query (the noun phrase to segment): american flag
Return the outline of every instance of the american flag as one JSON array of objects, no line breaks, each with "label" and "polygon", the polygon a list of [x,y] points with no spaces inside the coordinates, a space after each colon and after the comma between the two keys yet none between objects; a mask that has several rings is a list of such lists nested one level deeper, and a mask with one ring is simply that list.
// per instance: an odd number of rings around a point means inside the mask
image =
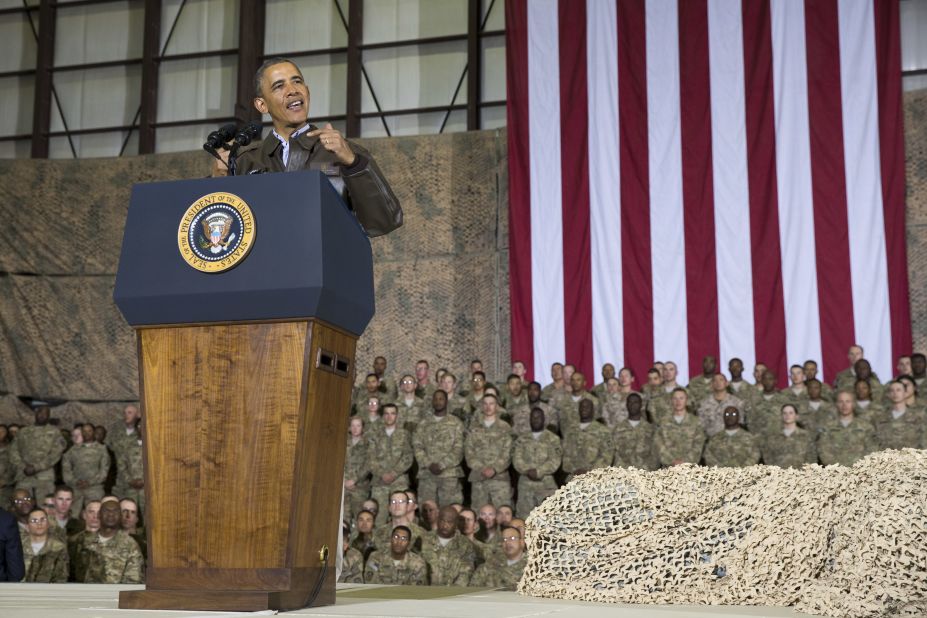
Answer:
[{"label": "american flag", "polygon": [[904,169],[898,0],[510,0],[506,1],[512,356],[526,363],[530,374],[544,378],[552,362],[571,362],[587,374],[606,362],[632,367],[641,383],[654,359],[676,361],[682,381],[701,372],[701,357],[741,358],[749,370],[756,361],[765,362],[784,383],[789,365],[815,359],[828,382],[848,364],[847,349],[858,343],[882,379],[894,374],[894,359],[912,349],[905,238]]}]

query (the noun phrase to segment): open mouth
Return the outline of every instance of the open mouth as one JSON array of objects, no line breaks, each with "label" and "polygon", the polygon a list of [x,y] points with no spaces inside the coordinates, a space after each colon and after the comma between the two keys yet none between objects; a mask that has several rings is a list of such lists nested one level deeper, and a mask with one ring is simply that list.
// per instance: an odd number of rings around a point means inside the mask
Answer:
[{"label": "open mouth", "polygon": [[295,100],[287,104],[286,108],[291,111],[300,111],[303,107],[303,100]]}]

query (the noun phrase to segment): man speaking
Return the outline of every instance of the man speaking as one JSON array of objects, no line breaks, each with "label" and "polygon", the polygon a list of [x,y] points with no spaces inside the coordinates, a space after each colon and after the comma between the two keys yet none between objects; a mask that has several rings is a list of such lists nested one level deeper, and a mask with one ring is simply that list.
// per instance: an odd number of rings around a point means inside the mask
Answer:
[{"label": "man speaking", "polygon": [[[244,147],[238,153],[236,173],[240,175],[284,171],[317,170],[324,173],[354,213],[368,235],[372,237],[386,234],[402,225],[403,215],[399,202],[369,152],[348,140],[329,123],[322,129],[308,123],[310,93],[300,70],[293,62],[283,58],[271,58],[264,62],[255,74],[255,109],[271,116],[273,131],[262,140]],[[228,150],[222,150],[214,165],[213,176],[228,175]]]}]

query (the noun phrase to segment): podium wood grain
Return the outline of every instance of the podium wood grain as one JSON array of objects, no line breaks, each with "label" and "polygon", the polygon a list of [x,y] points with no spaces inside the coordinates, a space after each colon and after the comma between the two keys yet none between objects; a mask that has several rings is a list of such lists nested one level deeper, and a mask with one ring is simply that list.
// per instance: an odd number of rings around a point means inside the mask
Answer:
[{"label": "podium wood grain", "polygon": [[[334,603],[334,562],[339,520],[347,424],[357,337],[313,319],[287,322],[220,324],[138,329],[138,346],[145,442],[149,562],[146,590],[121,594],[120,608],[252,609],[294,609],[306,606],[321,572],[320,549],[330,549],[329,567],[314,606]],[[320,351],[351,361],[346,375],[316,367]]]}]

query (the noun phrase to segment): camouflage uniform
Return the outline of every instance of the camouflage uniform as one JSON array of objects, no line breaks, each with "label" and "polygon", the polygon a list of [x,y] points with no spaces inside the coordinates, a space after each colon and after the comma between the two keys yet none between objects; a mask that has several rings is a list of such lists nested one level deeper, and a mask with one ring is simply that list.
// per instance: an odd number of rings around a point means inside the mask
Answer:
[{"label": "camouflage uniform", "polygon": [[750,411],[746,414],[745,423],[746,427],[755,435],[764,438],[767,434],[779,431],[781,427],[781,407],[789,401],[779,392],[771,394],[761,392],[755,399]]},{"label": "camouflage uniform", "polygon": [[882,449],[924,448],[924,428],[927,423],[927,417],[922,410],[914,408],[907,408],[905,413],[897,419],[893,418],[891,409],[886,410],[875,419],[875,428],[878,445]]},{"label": "camouflage uniform", "polygon": [[518,407],[514,410],[508,410],[511,416],[513,433],[518,436],[531,433],[530,420],[530,410],[538,406],[544,413],[545,417],[545,427],[555,429],[559,426],[557,412],[547,403],[539,400],[534,403],[529,403],[523,407]]},{"label": "camouflage uniform", "polygon": [[[74,489],[72,508],[79,512],[83,507],[84,501],[97,500],[101,499],[104,494],[103,484],[109,474],[110,462],[109,453],[105,445],[94,442],[72,446],[62,457],[62,475],[64,482]],[[78,489],[77,481],[84,481],[89,485],[83,489]]]},{"label": "camouflage uniform", "polygon": [[[516,516],[523,518],[527,517],[528,513],[556,491],[557,485],[553,475],[561,465],[562,451],[560,438],[547,429],[537,434],[530,433],[519,436],[514,443],[512,460],[514,468],[520,475],[518,481],[518,495],[516,507]],[[531,480],[526,473],[535,468],[539,480]]]},{"label": "camouflage uniform", "polygon": [[686,414],[681,422],[677,422],[674,416],[670,415],[663,424],[657,428],[654,443],[659,463],[665,467],[671,466],[675,460],[696,464],[700,461],[706,438],[704,427],[699,419],[691,414]]},{"label": "camouflage uniform", "polygon": [[432,401],[432,397],[437,388],[435,384],[429,383],[423,387],[417,384],[414,392],[415,396],[423,400],[426,404],[430,406],[430,402]]},{"label": "camouflage uniform", "polygon": [[401,397],[395,401],[398,413],[397,424],[409,431],[413,431],[421,421],[426,411],[426,404],[420,397],[414,397],[408,404],[403,397]]},{"label": "camouflage uniform", "polygon": [[15,488],[16,472],[10,459],[10,455],[12,448],[9,444],[0,444],[0,508],[9,509],[10,501]]},{"label": "camouflage uniform", "polygon": [[[35,497],[36,501],[41,501],[45,495],[55,492],[55,474],[54,467],[60,459],[66,447],[66,443],[59,429],[51,425],[22,427],[12,443],[10,453],[10,461],[15,471],[17,483],[16,488],[29,490]],[[32,476],[26,476],[24,469],[29,464],[36,470]]]},{"label": "camouflage uniform", "polygon": [[549,403],[561,394],[565,393],[569,393],[569,385],[565,383],[562,387],[558,388],[556,386],[553,382],[542,388],[541,394],[541,398]]},{"label": "camouflage uniform", "polygon": [[580,423],[564,437],[562,444],[562,465],[564,472],[569,473],[567,483],[578,470],[589,470],[611,466],[614,449],[611,433],[605,425],[596,421],[591,421],[584,429]]},{"label": "camouflage uniform", "polygon": [[[853,393],[855,390],[855,384],[858,379],[853,367],[850,367],[837,374],[836,380],[835,391],[840,392],[844,391]],[[876,373],[872,372],[871,376],[868,380],[871,390],[873,400],[877,401],[882,399],[884,387],[879,380]]]},{"label": "camouflage uniform", "polygon": [[854,416],[866,420],[874,425],[877,419],[878,419],[885,413],[885,408],[882,403],[874,400],[869,400],[865,403],[861,401],[857,400],[854,406]]},{"label": "camouflage uniform", "polygon": [[743,401],[732,395],[725,393],[725,397],[719,402],[712,394],[703,399],[697,409],[697,415],[702,422],[706,432],[709,437],[713,436],[724,430],[723,414],[725,409],[729,407],[736,407],[740,414],[740,418],[744,418],[745,414],[745,405]]},{"label": "camouflage uniform", "polygon": [[117,471],[115,484],[112,489],[113,493],[118,496],[123,496],[128,488],[128,481],[122,461],[122,455],[127,446],[138,441],[138,433],[135,429],[131,433],[127,433],[124,422],[117,422],[108,429],[106,447],[112,451],[116,464]]},{"label": "camouflage uniform", "polygon": [[529,402],[527,394],[524,390],[517,396],[513,395],[507,390],[501,395],[503,399],[499,403],[508,411],[510,415],[514,415],[516,409],[521,408],[530,410]]},{"label": "camouflage uniform", "polygon": [[106,542],[102,542],[98,532],[84,537],[81,549],[83,553],[84,569],[82,583],[143,583],[144,560],[137,542],[123,530],[118,530],[115,535]]},{"label": "camouflage uniform", "polygon": [[782,397],[783,403],[791,403],[800,409],[809,399],[807,389],[803,384],[797,390],[794,385],[791,385],[779,392]]},{"label": "camouflage uniform", "polygon": [[399,561],[393,559],[389,550],[375,550],[367,560],[365,568],[364,581],[368,583],[402,585],[427,585],[427,565],[422,557],[411,552],[407,552],[403,559]]},{"label": "camouflage uniform", "polygon": [[[376,524],[386,523],[388,513],[387,505],[390,493],[410,487],[408,472],[413,462],[413,452],[410,432],[404,428],[397,426],[391,436],[387,434],[385,426],[380,425],[368,436],[367,465],[372,475],[371,496],[381,505],[376,518]],[[385,483],[382,479],[382,475],[392,473],[397,475],[392,483]]]},{"label": "camouflage uniform", "polygon": [[477,557],[473,544],[465,537],[457,532],[446,545],[442,545],[436,532],[432,531],[426,533],[422,539],[421,555],[428,567],[428,581],[430,585],[455,586],[467,586],[473,573]]},{"label": "camouflage uniform", "polygon": [[[377,549],[388,551],[390,547],[390,542],[393,530],[395,526],[391,521],[376,527],[373,532],[372,537],[373,546]],[[405,524],[410,530],[411,534],[409,548],[409,553],[419,553],[421,549],[422,539],[428,531],[413,522]]]},{"label": "camouflage uniform", "polygon": [[601,397],[601,413],[602,419],[607,427],[612,430],[619,424],[628,419],[628,414],[626,404],[627,394],[623,393],[604,393]]},{"label": "camouflage uniform", "polygon": [[[488,427],[483,423],[472,426],[466,436],[465,443],[465,459],[470,471],[469,479],[471,484],[471,504],[475,508],[481,508],[484,504],[502,505],[512,503],[512,490],[509,472],[512,448],[511,426],[504,421],[497,419]],[[496,472],[492,478],[485,479],[482,474],[482,470],[488,466]]]},{"label": "camouflage uniform", "polygon": [[704,451],[704,458],[706,466],[729,467],[743,467],[758,464],[760,460],[761,452],[755,436],[742,429],[737,429],[730,431],[725,429],[709,438]]},{"label": "camouflage uniform", "polygon": [[729,382],[727,389],[727,391],[742,401],[743,401],[745,406],[749,409],[760,393],[756,386],[745,381],[742,380],[738,382]]},{"label": "camouflage uniform", "polygon": [[144,485],[141,489],[132,488],[128,483],[133,480],[138,479],[144,481],[143,452],[142,440],[137,438],[125,444],[121,450],[118,467],[122,469],[125,485],[121,498],[130,498],[136,501],[140,513],[144,513],[145,501]]},{"label": "camouflage uniform", "polygon": [[380,383],[378,390],[381,396],[381,402],[394,401],[398,394],[398,386],[395,379],[385,376],[378,376]]},{"label": "camouflage uniform", "polygon": [[[449,415],[438,417],[432,415],[421,422],[413,437],[413,448],[418,467],[418,503],[433,499],[439,506],[463,502],[460,478],[464,475],[461,465],[464,452],[464,425],[456,416]],[[439,464],[443,470],[437,475],[432,474],[428,466],[433,463]]]},{"label": "camouflage uniform", "polygon": [[344,553],[342,561],[342,569],[341,574],[337,581],[340,583],[364,583],[364,561],[362,553],[354,548],[349,546]]},{"label": "camouflage uniform", "polygon": [[58,538],[49,535],[44,545],[37,554],[33,553],[33,548],[28,536],[22,545],[25,570],[24,582],[59,583],[67,583],[69,576],[69,558],[66,543]]},{"label": "camouflage uniform", "polygon": [[816,402],[809,400],[806,401],[802,410],[800,409],[799,424],[813,435],[816,435],[819,429],[828,423],[835,422],[837,418],[837,412],[833,403],[822,399]]},{"label": "camouflage uniform", "polygon": [[360,417],[366,420],[368,416],[368,403],[371,398],[378,398],[381,410],[384,404],[391,402],[386,395],[377,390],[372,393],[368,391],[365,385],[361,385],[355,392],[352,399],[351,415]]},{"label": "camouflage uniform", "polygon": [[874,427],[868,421],[855,416],[846,426],[840,419],[821,427],[817,439],[817,449],[822,465],[840,464],[846,466],[850,466],[860,459],[878,449]]},{"label": "camouflage uniform", "polygon": [[623,467],[632,467],[647,470],[656,470],[659,466],[654,446],[655,426],[642,418],[635,426],[629,419],[624,420],[613,429],[613,438],[615,446],[613,465]]},{"label": "camouflage uniform", "polygon": [[[673,415],[671,401],[672,391],[679,387],[675,385],[669,390],[661,386],[651,390],[651,394],[647,406],[651,421],[658,426],[666,422],[669,417]],[[692,410],[692,403],[690,399],[687,404],[687,409]]]},{"label": "camouflage uniform", "polygon": [[703,374],[691,379],[689,383],[685,387],[688,393],[690,405],[694,409],[698,409],[705,400],[712,397],[711,384],[713,376],[705,377]]},{"label": "camouflage uniform", "polygon": [[502,553],[478,567],[471,580],[470,585],[476,587],[504,588],[508,590],[514,590],[522,576],[526,563],[526,555],[522,555],[518,561],[510,565]]},{"label": "camouflage uniform", "polygon": [[797,426],[793,433],[787,437],[782,430],[766,434],[763,449],[763,459],[765,464],[786,468],[801,468],[805,463],[817,463],[817,454],[814,441],[815,435]]},{"label": "camouflage uniform", "polygon": [[[447,409],[449,414],[455,416],[463,422],[465,428],[469,426],[474,415],[474,412],[467,398],[457,394],[454,394],[448,397]],[[429,407],[429,414],[433,410]]]},{"label": "camouflage uniform", "polygon": [[368,456],[369,444],[366,436],[361,436],[357,443],[353,444],[353,438],[349,435],[346,440],[346,455],[344,473],[344,481],[353,480],[355,485],[353,489],[344,488],[344,517],[352,521],[355,515],[362,509],[362,504],[370,495],[370,472],[368,462]]},{"label": "camouflage uniform", "polygon": [[594,418],[600,418],[600,403],[589,391],[584,391],[580,396],[568,395],[559,397],[553,405],[557,407],[560,425],[561,435],[565,438],[572,432],[577,431],[580,423],[579,416],[579,402],[583,399],[588,399],[594,404]]}]

